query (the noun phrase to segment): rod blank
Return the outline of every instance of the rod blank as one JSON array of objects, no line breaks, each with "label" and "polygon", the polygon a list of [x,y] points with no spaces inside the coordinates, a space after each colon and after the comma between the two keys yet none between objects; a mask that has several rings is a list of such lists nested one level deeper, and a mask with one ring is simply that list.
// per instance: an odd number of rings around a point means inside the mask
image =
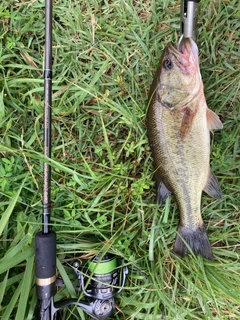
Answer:
[{"label": "rod blank", "polygon": [[[52,112],[51,110],[52,106],[52,0],[46,0],[45,5],[45,56],[44,79],[44,155],[49,158],[51,158],[51,132]],[[44,163],[43,174],[43,199],[42,232],[47,235],[50,231],[49,226],[50,221],[51,205],[51,167],[48,163]]]}]

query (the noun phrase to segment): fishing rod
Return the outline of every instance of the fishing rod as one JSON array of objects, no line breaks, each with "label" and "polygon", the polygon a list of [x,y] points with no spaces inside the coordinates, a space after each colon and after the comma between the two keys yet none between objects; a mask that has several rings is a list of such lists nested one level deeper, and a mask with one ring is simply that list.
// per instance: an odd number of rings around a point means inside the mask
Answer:
[{"label": "fishing rod", "polygon": [[[93,318],[97,320],[104,320],[112,314],[114,310],[114,297],[121,292],[125,284],[128,269],[124,261],[118,257],[109,253],[103,254],[98,254],[91,260],[90,260],[82,267],[78,261],[73,262],[73,271],[79,281],[79,286],[75,289],[81,292],[85,298],[84,300],[74,299],[66,299],[58,302],[54,302],[54,296],[56,288],[60,283],[61,287],[64,283],[58,280],[56,276],[56,233],[50,229],[51,199],[51,167],[48,162],[44,162],[43,167],[43,197],[42,220],[42,230],[35,235],[35,266],[36,288],[37,297],[38,301],[36,311],[36,319],[41,320],[53,320],[56,312],[68,306],[73,305],[79,307]],[[52,113],[52,13],[53,7],[52,0],[45,0],[45,48],[44,71],[44,156],[51,159],[51,135]]]},{"label": "fishing rod", "polygon": [[[51,167],[48,163],[44,162],[43,167],[43,197],[42,220],[42,231],[37,233],[35,237],[35,265],[36,287],[37,295],[38,299],[39,319],[44,320],[52,320],[51,309],[53,298],[55,292],[56,270],[56,233],[50,229],[51,197]],[[52,114],[51,110],[52,104],[52,0],[46,0],[45,5],[45,50],[44,73],[44,156],[51,158],[51,122]]]}]

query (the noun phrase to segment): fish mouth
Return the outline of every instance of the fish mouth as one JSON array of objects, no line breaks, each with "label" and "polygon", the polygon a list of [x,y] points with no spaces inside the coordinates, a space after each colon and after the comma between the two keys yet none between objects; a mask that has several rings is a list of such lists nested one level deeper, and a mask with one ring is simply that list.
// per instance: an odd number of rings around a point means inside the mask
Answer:
[{"label": "fish mouth", "polygon": [[184,38],[181,36],[180,40],[179,40],[177,48],[174,47],[172,43],[168,44],[167,49],[170,53],[174,54],[175,56],[179,58],[184,58],[182,57],[188,58],[191,56],[197,57],[198,55],[198,48],[194,40],[190,38]]},{"label": "fish mouth", "polygon": [[198,48],[194,40],[190,38],[185,38],[181,37],[178,44],[177,48],[174,47],[173,44],[168,44],[166,48],[166,54],[168,55],[172,55],[175,57],[177,65],[180,67],[185,74],[189,73],[190,68],[195,69],[195,67],[194,66],[198,64]]},{"label": "fish mouth", "polygon": [[183,38],[183,36],[182,36],[179,41],[178,46],[178,51],[182,53],[182,54],[186,54],[186,53],[197,58],[198,56],[198,48],[196,42],[191,38]]}]

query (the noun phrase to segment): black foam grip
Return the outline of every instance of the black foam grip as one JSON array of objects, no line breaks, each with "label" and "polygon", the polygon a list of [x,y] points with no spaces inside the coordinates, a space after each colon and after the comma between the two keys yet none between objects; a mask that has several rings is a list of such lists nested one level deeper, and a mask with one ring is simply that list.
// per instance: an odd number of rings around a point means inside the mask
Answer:
[{"label": "black foam grip", "polygon": [[52,231],[48,234],[43,234],[42,232],[38,232],[36,235],[35,240],[35,272],[36,278],[45,279],[51,278],[51,277],[55,276],[56,272],[56,233]]}]

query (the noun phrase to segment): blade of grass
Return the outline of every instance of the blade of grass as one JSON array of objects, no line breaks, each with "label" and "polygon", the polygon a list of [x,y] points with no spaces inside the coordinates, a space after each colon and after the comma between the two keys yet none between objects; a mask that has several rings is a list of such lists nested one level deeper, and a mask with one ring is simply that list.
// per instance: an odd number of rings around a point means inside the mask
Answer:
[{"label": "blade of grass", "polygon": [[22,288],[19,301],[18,307],[16,315],[15,320],[21,320],[25,318],[25,315],[28,303],[29,296],[31,287],[33,280],[33,268],[34,260],[35,256],[32,256],[28,258],[27,259],[26,267],[22,281]]},{"label": "blade of grass", "polygon": [[5,212],[4,212],[0,221],[0,237],[2,233],[7,224],[10,217],[18,200],[20,194],[24,185],[25,181],[26,178],[25,178],[22,183],[20,187],[13,197],[11,201],[10,201],[8,206]]},{"label": "blade of grass", "polygon": [[9,272],[9,270],[7,270],[6,275],[5,274],[4,278],[0,284],[0,304],[1,306],[2,302],[6,288],[8,278]]},{"label": "blade of grass", "polygon": [[10,259],[4,258],[3,257],[0,261],[0,274],[4,273],[5,272],[11,268],[12,268],[25,260],[33,255],[34,255],[34,247],[29,247],[31,248],[26,249]]}]

